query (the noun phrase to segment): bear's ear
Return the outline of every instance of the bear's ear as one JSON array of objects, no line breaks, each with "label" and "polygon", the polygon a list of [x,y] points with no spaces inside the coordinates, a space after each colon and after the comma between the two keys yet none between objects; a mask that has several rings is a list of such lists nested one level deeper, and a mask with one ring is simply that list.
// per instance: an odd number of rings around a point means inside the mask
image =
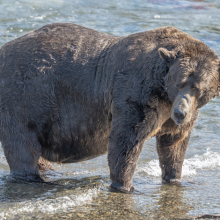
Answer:
[{"label": "bear's ear", "polygon": [[176,54],[175,51],[169,51],[165,48],[160,48],[159,47],[158,52],[160,56],[166,63],[170,63],[171,62],[176,58]]}]

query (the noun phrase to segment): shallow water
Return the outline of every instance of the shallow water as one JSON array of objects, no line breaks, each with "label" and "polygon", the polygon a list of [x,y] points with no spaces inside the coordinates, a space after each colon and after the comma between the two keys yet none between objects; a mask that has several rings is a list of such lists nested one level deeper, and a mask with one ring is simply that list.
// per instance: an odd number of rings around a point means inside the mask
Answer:
[{"label": "shallow water", "polygon": [[[69,218],[84,219],[157,219],[188,218],[204,214],[220,215],[220,189],[219,185],[220,175],[220,119],[220,98],[216,98],[207,105],[201,109],[199,118],[191,137],[183,168],[182,184],[177,185],[161,184],[161,173],[156,151],[154,138],[146,142],[137,167],[134,178],[135,191],[131,194],[113,193],[109,188],[110,182],[106,156],[101,157],[80,163],[64,165],[54,164],[55,172],[49,172],[44,175],[46,179],[55,185],[14,183],[8,181],[9,169],[2,150],[0,150],[0,219],[65,219]],[[0,46],[24,34],[29,31],[40,27],[46,24],[56,22],[71,22],[114,35],[126,35],[136,32],[148,30],[162,26],[174,26],[203,41],[208,45],[220,56],[220,1],[216,0],[197,1],[169,0],[132,0],[91,1],[37,0],[33,1],[25,0],[17,1],[7,0],[0,0]]]}]

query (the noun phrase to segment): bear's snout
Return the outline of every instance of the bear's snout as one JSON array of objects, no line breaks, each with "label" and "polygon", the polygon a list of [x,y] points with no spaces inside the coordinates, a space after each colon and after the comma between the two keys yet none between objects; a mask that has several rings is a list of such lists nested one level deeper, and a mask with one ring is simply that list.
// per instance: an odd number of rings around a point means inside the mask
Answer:
[{"label": "bear's snout", "polygon": [[178,122],[180,122],[186,117],[187,113],[187,112],[181,109],[177,108],[175,108],[174,111],[174,115]]},{"label": "bear's snout", "polygon": [[191,120],[192,112],[194,111],[195,101],[195,97],[192,92],[191,89],[190,85],[188,85],[179,90],[179,91],[173,103],[172,108],[171,117],[177,125],[181,125],[187,123]]},{"label": "bear's snout", "polygon": [[181,125],[186,123],[190,121],[191,117],[191,111],[192,113],[191,107],[190,105],[183,103],[185,102],[179,102],[181,103],[176,106],[173,106],[171,117],[177,125]]}]

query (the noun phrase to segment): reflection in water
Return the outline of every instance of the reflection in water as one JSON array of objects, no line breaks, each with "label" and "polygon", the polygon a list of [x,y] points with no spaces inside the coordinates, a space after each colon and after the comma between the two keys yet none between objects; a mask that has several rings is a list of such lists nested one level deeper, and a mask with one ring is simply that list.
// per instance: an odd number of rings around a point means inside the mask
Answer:
[{"label": "reflection in water", "polygon": [[[186,188],[181,185],[176,185],[162,184],[159,188],[155,189],[151,196],[152,198],[152,204],[149,204],[149,200],[148,195],[142,193],[135,190],[134,193],[130,194],[117,193],[112,191],[108,188],[106,188],[109,180],[106,181],[97,197],[93,198],[92,202],[86,205],[86,208],[79,209],[68,214],[75,216],[80,219],[147,219],[171,219],[186,218],[189,211],[193,209],[193,207],[187,204],[184,198],[184,190]],[[141,201],[134,198],[138,197],[142,197]]]},{"label": "reflection in water", "polygon": [[[54,182],[58,185],[27,184],[13,183],[3,179],[1,187],[0,200],[6,202],[0,208],[0,217],[10,219],[15,217],[21,219],[30,215],[40,219],[44,219],[46,214],[47,218],[56,219],[60,219],[66,216],[73,217],[79,219],[145,219],[144,215],[139,210],[135,209],[135,203],[133,199],[134,194],[125,194],[111,191],[109,187],[110,182],[109,178],[101,178],[99,175],[87,178],[79,179],[60,179]],[[10,207],[6,207],[8,202],[11,203]]]},{"label": "reflection in water", "polygon": [[133,219],[131,220],[136,219],[142,220],[140,219],[146,219],[146,215],[145,217],[140,211],[135,208],[135,203],[133,198],[134,194],[127,194],[115,192],[111,191],[111,190],[104,187],[97,197],[95,197],[91,203],[86,205],[86,209],[80,210],[78,210],[70,214],[73,216],[77,216],[77,219]]},{"label": "reflection in water", "polygon": [[159,206],[157,210],[155,210],[155,215],[158,219],[163,217],[163,218],[167,219],[180,218],[186,217],[187,214],[193,207],[186,203],[184,197],[184,187],[180,184],[176,185],[164,184],[159,188],[158,193],[160,193],[160,198],[158,202],[158,206]]},{"label": "reflection in water", "polygon": [[[99,194],[101,184],[100,177],[94,177],[84,178],[79,180],[75,179],[61,179],[58,181],[53,181],[54,185],[48,184],[39,184],[31,183],[33,184],[13,182],[6,179],[2,179],[0,187],[0,201],[3,202],[0,207],[0,219],[8,218],[7,219],[17,216],[21,218],[26,215],[34,215],[40,218],[46,214],[63,213],[72,211],[77,206],[81,206],[90,201]],[[10,206],[7,204],[10,203]]]}]

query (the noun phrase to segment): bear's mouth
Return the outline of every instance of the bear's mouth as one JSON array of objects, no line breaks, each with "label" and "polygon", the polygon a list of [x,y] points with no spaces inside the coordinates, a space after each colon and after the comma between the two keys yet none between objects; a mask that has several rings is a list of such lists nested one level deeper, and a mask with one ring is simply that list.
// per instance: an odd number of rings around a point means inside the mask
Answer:
[{"label": "bear's mouth", "polygon": [[178,125],[182,125],[184,123],[183,120],[174,120],[174,122]]}]

